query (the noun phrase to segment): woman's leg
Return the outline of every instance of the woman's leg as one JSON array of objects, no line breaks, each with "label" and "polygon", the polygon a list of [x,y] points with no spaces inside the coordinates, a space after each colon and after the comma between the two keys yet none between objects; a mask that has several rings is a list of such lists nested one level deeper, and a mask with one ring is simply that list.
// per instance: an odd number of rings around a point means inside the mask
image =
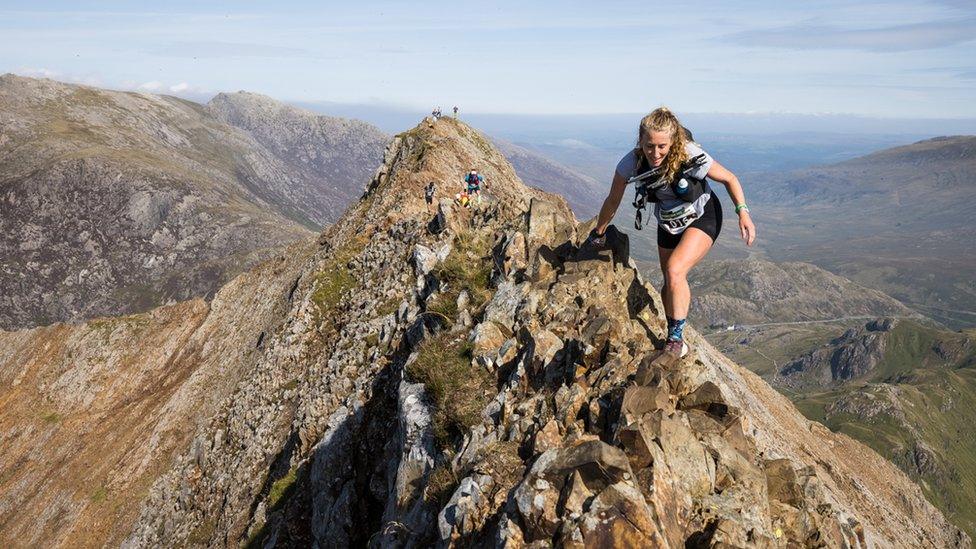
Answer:
[{"label": "woman's leg", "polygon": [[668,254],[666,258],[661,254],[663,268],[665,275],[666,295],[662,295],[666,312],[670,318],[683,321],[687,316],[690,305],[691,295],[687,279],[687,275],[691,268],[699,262],[707,254],[713,243],[712,239],[703,231],[692,226],[685,230],[677,247]]},{"label": "woman's leg", "polygon": [[675,249],[664,248],[658,245],[659,258],[663,277],[663,283],[660,292],[665,311],[666,318],[670,319],[674,318],[672,313],[670,301],[668,297],[668,280],[667,267],[669,259]]}]

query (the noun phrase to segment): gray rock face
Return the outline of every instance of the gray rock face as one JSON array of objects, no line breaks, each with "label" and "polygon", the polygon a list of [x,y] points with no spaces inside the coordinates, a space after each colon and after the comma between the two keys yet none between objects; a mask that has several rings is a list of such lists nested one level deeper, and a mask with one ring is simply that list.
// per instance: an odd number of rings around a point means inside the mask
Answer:
[{"label": "gray rock face", "polygon": [[880,319],[869,322],[861,329],[851,329],[821,348],[815,349],[784,366],[773,380],[777,385],[792,389],[805,389],[813,387],[825,387],[856,379],[866,375],[883,360],[889,340],[890,332],[896,322],[892,319]]},{"label": "gray rock face", "polygon": [[206,111],[214,118],[244,131],[265,149],[288,167],[287,177],[274,187],[264,190],[269,194],[282,196],[277,202],[287,202],[294,218],[303,219],[305,224],[317,227],[335,221],[349,204],[360,197],[365,186],[382,157],[382,151],[390,138],[372,125],[360,121],[319,115],[280,102],[259,94],[239,92],[231,94],[219,93],[206,106]]},{"label": "gray rock face", "polygon": [[[380,162],[384,137],[362,124],[314,116],[263,98],[259,101],[237,101],[228,96],[209,108],[171,97],[117,92],[6,75],[0,77],[0,257],[0,328],[12,329],[94,317],[143,311],[158,304],[209,296],[236,274],[332,219],[361,192],[369,165]],[[213,115],[218,114],[236,122],[246,121],[247,132],[230,126]],[[303,141],[304,153],[294,152],[295,140]],[[349,161],[361,166],[358,171],[348,169]]]}]

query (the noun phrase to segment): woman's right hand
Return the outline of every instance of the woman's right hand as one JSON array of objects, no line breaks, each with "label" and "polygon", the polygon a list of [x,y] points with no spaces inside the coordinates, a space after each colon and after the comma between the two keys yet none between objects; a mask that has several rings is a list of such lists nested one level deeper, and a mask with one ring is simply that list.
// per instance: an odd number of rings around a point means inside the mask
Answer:
[{"label": "woman's right hand", "polygon": [[598,230],[598,227],[594,227],[590,232],[584,244],[585,245],[600,247],[604,246],[606,243],[606,227],[602,232]]}]

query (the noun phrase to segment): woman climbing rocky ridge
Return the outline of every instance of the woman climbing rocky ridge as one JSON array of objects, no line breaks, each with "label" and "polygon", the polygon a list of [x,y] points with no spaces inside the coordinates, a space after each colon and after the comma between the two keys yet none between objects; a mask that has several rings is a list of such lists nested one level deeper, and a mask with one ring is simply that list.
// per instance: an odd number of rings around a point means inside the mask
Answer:
[{"label": "woman climbing rocky ridge", "polygon": [[[429,546],[750,546],[789,547],[969,546],[969,539],[946,521],[904,474],[866,447],[804,419],[783,396],[715,351],[690,328],[685,333],[695,350],[683,358],[653,350],[667,334],[660,298],[629,261],[627,237],[610,229],[606,249],[582,245],[594,223],[577,224],[564,200],[521,185],[507,162],[476,131],[453,119],[396,136],[360,203],[320,237],[321,248],[293,291],[292,307],[277,330],[264,338],[263,353],[216,416],[202,426],[192,445],[151,490],[126,546]],[[456,208],[445,198],[430,219],[420,191],[429,180],[443,180],[473,164],[493,180],[494,201],[478,211]]]}]

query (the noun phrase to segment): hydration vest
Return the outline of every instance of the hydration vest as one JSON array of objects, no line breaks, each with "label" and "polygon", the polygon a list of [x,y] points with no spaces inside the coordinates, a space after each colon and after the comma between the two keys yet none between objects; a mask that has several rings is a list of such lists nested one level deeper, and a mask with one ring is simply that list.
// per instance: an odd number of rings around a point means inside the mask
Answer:
[{"label": "hydration vest", "polygon": [[[636,209],[635,220],[635,228],[640,231],[643,226],[643,211],[649,203],[659,202],[657,191],[670,185],[676,197],[686,202],[693,203],[706,192],[708,186],[704,178],[700,179],[690,175],[707,162],[707,155],[703,153],[685,161],[681,169],[671,181],[667,180],[664,175],[665,166],[654,167],[646,166],[646,160],[638,149],[634,153],[640,155],[634,175],[628,179],[628,183],[635,183],[635,196],[633,204]],[[680,184],[684,192],[678,192]]]}]

